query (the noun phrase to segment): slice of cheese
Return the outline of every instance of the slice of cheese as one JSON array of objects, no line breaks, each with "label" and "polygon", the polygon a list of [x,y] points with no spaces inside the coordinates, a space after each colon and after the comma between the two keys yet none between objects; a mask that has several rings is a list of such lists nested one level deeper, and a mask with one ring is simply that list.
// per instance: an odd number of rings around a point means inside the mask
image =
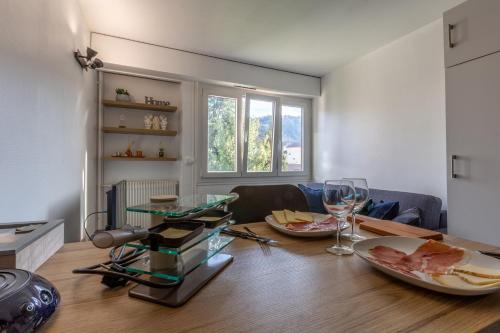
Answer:
[{"label": "slice of cheese", "polygon": [[313,221],[313,217],[311,213],[307,212],[303,212],[295,211],[295,219],[301,221],[301,222],[305,222],[312,223]]},{"label": "slice of cheese", "polygon": [[303,222],[295,218],[295,213],[289,210],[284,209],[286,210],[284,210],[285,217],[288,223],[298,223]]},{"label": "slice of cheese", "polygon": [[462,273],[478,277],[480,277],[492,279],[500,279],[500,269],[493,269],[484,267],[476,266],[471,264],[467,264],[454,268],[454,272]]},{"label": "slice of cheese", "polygon": [[500,283],[500,279],[493,279],[475,276],[463,273],[454,272],[453,274],[457,276],[464,281],[470,284],[475,285],[489,285],[493,284]]},{"label": "slice of cheese", "polygon": [[481,289],[495,287],[500,285],[500,282],[486,285],[476,285],[468,283],[459,277],[455,275],[441,275],[435,274],[437,275],[432,275],[432,279],[437,282],[445,286],[453,288],[468,289]]},{"label": "slice of cheese", "polygon": [[282,224],[287,224],[287,220],[286,220],[284,211],[272,211],[273,218],[279,223]]}]

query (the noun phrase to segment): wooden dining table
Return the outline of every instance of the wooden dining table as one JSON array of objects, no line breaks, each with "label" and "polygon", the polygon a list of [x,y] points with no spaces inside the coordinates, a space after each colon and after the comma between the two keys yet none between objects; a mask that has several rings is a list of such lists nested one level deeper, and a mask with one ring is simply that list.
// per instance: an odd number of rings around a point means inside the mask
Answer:
[{"label": "wooden dining table", "polygon": [[[110,289],[101,284],[98,276],[72,274],[72,269],[108,260],[108,251],[95,248],[90,242],[68,243],[36,272],[52,282],[60,292],[62,300],[56,313],[42,328],[42,332],[279,332],[474,332],[500,320],[500,293],[483,296],[469,297],[446,295],[409,285],[374,269],[356,255],[338,257],[326,252],[325,248],[333,244],[333,238],[314,239],[296,238],[279,233],[264,223],[247,224],[256,233],[278,240],[281,246],[272,247],[270,253],[262,250],[255,241],[237,238],[224,251],[234,256],[235,260],[182,307],[171,308],[128,297],[128,287]],[[444,242],[476,250],[499,250],[492,246],[445,235]],[[360,232],[367,237],[380,237],[367,231]],[[245,224],[232,227],[242,230]]]}]

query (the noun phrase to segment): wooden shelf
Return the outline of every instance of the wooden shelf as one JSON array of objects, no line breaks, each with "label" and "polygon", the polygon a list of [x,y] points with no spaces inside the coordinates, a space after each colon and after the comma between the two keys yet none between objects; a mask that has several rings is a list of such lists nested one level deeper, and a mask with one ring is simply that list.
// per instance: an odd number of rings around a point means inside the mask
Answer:
[{"label": "wooden shelf", "polygon": [[112,161],[177,161],[177,158],[173,157],[163,157],[165,158],[153,157],[136,158],[132,157],[116,157],[108,156],[103,158],[103,160]]},{"label": "wooden shelf", "polygon": [[176,106],[154,105],[142,103],[127,102],[121,101],[107,100],[103,100],[103,104],[104,106],[120,108],[136,109],[145,110],[165,112],[174,112],[178,109],[177,108]]},{"label": "wooden shelf", "polygon": [[165,136],[176,136],[178,131],[174,130],[154,130],[150,129],[130,128],[107,127],[103,127],[102,129],[104,133],[130,134],[144,135]]}]

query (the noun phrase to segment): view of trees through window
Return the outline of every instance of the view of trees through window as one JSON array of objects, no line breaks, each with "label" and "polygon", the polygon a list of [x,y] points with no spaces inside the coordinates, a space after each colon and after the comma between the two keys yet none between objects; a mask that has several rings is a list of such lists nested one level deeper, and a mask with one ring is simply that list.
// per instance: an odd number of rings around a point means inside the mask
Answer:
[{"label": "view of trees through window", "polygon": [[207,166],[208,172],[237,172],[237,98],[222,97],[210,95],[208,98],[208,143]]},{"label": "view of trees through window", "polygon": [[273,140],[274,118],[274,102],[251,99],[249,109],[248,145],[247,170],[249,172],[273,172]]}]

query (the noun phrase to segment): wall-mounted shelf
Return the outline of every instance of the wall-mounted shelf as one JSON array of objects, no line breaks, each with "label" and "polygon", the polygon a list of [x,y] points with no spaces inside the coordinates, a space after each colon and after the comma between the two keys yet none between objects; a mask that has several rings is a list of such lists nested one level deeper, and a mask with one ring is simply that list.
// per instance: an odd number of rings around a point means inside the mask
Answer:
[{"label": "wall-mounted shelf", "polygon": [[174,112],[178,109],[177,108],[176,106],[154,105],[142,103],[127,102],[121,101],[107,100],[103,100],[103,104],[104,106],[120,108],[136,109],[145,110],[164,112]]},{"label": "wall-mounted shelf", "polygon": [[177,161],[177,158],[173,157],[165,157],[161,158],[157,157],[146,157],[142,158],[128,157],[116,157],[108,156],[103,158],[103,160],[110,161]]},{"label": "wall-mounted shelf", "polygon": [[107,127],[103,127],[102,129],[104,133],[128,134],[144,135],[165,136],[176,136],[178,131],[174,130],[154,130],[150,129],[130,128]]}]

